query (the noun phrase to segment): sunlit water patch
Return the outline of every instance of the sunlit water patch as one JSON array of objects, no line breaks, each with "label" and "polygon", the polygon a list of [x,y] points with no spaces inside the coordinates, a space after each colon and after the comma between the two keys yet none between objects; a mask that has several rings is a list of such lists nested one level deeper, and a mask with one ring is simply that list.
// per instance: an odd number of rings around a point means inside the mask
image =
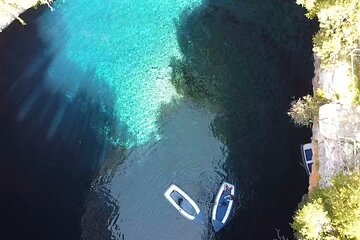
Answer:
[{"label": "sunlit water patch", "polygon": [[[119,136],[112,137],[112,142],[128,147],[144,144],[150,140],[160,139],[157,129],[157,120],[160,106],[171,101],[175,97],[179,97],[170,82],[171,70],[168,66],[171,57],[181,55],[177,44],[175,20],[183,10],[193,7],[200,3],[200,0],[185,0],[169,1],[151,0],[117,1],[113,0],[107,1],[94,0],[94,1],[78,0],[74,1],[57,1],[53,12],[46,13],[41,19],[45,24],[41,24],[41,35],[51,43],[51,51],[57,51],[56,56],[50,65],[45,82],[57,92],[60,88],[70,100],[81,89],[85,88],[88,92],[101,90],[96,87],[99,81],[108,85],[114,93],[114,116],[126,126],[127,136],[133,136],[126,138]],[[67,69],[64,65],[66,61],[70,61],[81,68],[83,72],[95,74],[95,79],[78,79],[72,69]]]}]

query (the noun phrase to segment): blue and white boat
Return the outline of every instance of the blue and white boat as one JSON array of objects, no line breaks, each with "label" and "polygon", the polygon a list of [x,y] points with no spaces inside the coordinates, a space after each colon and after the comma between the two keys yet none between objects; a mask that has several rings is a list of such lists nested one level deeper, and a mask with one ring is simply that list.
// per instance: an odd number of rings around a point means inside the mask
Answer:
[{"label": "blue and white boat", "polygon": [[198,223],[203,224],[205,223],[204,218],[198,206],[197,205],[184,191],[174,184],[171,184],[167,189],[164,194],[165,198],[186,218],[191,221],[194,221]]},{"label": "blue and white boat", "polygon": [[221,185],[221,186],[216,196],[213,208],[212,215],[212,224],[215,231],[216,232],[220,231],[226,224],[229,220],[232,209],[234,205],[235,187],[235,186],[229,183],[225,182]]},{"label": "blue and white boat", "polygon": [[311,173],[313,163],[313,159],[312,144],[310,143],[305,144],[301,145],[301,150],[303,163],[305,168],[308,175],[312,174]]}]

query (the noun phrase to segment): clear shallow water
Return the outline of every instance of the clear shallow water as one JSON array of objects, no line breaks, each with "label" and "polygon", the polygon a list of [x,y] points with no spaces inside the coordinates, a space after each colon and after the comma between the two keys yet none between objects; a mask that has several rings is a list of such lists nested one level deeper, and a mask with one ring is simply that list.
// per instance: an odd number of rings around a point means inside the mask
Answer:
[{"label": "clear shallow water", "polygon": [[[23,239],[31,234],[39,239],[233,239],[270,239],[275,236],[275,228],[280,228],[287,236],[291,234],[288,223],[295,208],[306,188],[305,174],[300,166],[299,144],[308,140],[308,132],[294,129],[284,114],[292,95],[302,95],[311,85],[303,79],[311,79],[311,33],[301,11],[292,4],[274,0],[266,2],[246,1],[210,1],[194,11],[182,14],[177,29],[174,21],[186,7],[199,5],[199,1],[90,1],[71,1],[58,1],[54,13],[45,8],[29,11],[24,17],[29,24],[24,28],[15,23],[0,36],[0,126],[1,160],[0,175],[3,179],[1,187],[4,224],[11,239]],[[211,228],[192,224],[175,211],[162,195],[168,184],[175,182],[193,197],[208,217],[212,198],[223,179],[235,183],[239,189],[237,199],[241,203],[228,227],[215,237]],[[169,81],[170,70],[168,66],[170,57],[182,55],[192,63],[191,67],[204,79],[206,90],[212,93],[219,106],[212,113],[187,99],[178,97]]]},{"label": "clear shallow water", "polygon": [[[144,144],[148,141],[160,139],[156,122],[158,117],[159,107],[163,104],[169,103],[173,98],[179,97],[170,82],[171,70],[168,66],[171,57],[180,56],[176,35],[175,21],[180,13],[185,9],[193,7],[199,4],[200,0],[156,1],[139,0],[135,1],[60,1],[56,2],[53,12],[48,12],[41,17],[40,33],[42,38],[49,42],[56,55],[50,64],[45,81],[46,85],[56,91],[62,90],[70,100],[79,91],[92,85],[105,84],[114,92],[114,116],[127,126],[126,132],[133,137],[112,136],[113,143],[129,147]],[[83,83],[74,77],[72,69],[68,69],[64,59],[80,67],[83,72],[93,72],[93,79],[86,79]],[[92,94],[91,90],[87,89],[87,93]],[[100,90],[95,87],[94,91]]]}]

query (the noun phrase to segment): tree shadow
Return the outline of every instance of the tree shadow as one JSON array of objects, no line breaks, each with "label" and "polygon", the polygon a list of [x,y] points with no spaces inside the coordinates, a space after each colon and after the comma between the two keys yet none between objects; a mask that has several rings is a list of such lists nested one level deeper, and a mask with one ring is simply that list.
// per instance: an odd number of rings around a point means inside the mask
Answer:
[{"label": "tree shadow", "polygon": [[275,229],[279,228],[287,235],[291,235],[289,224],[292,214],[306,189],[307,179],[299,164],[300,160],[299,144],[309,140],[309,130],[295,129],[287,117],[286,113],[292,96],[302,95],[311,90],[312,67],[311,37],[315,30],[315,25],[306,20],[301,9],[292,2],[277,0],[263,2],[249,1],[214,1],[210,0],[193,9],[185,10],[176,23],[178,42],[183,55],[183,59],[173,59],[170,65],[174,68],[172,81],[178,91],[193,100],[208,106],[215,105],[219,115],[213,123],[214,134],[226,144],[229,150],[228,165],[229,180],[238,182],[240,206],[228,230],[221,233],[222,239],[270,239],[276,234]]},{"label": "tree shadow", "polygon": [[[122,147],[112,142],[116,137],[130,138],[127,125],[113,116],[114,108],[113,102],[114,92],[94,75],[94,69],[85,72],[68,60],[64,59],[64,69],[70,70],[83,86],[76,91],[54,91],[44,83],[51,63],[57,54],[57,49],[52,49],[51,44],[41,37],[39,27],[39,18],[48,8],[40,7],[36,10],[30,9],[21,17],[28,23],[25,28],[15,21],[0,36],[0,147],[0,157],[1,161],[0,174],[1,184],[0,184],[2,215],[0,223],[3,227],[0,235],[5,239],[24,239],[34,235],[38,239],[80,239],[81,233],[81,218],[85,210],[84,203],[93,180],[106,161],[116,161],[116,164],[106,163],[116,169],[121,162],[122,156],[108,160],[108,156],[122,153]],[[95,220],[100,223],[107,223],[111,206],[99,204],[104,213]],[[102,236],[109,236],[107,227],[103,226]],[[63,76],[54,76],[55,82]],[[92,227],[83,223],[82,227]],[[106,196],[97,196],[101,200]],[[95,86],[94,82],[100,83]]]}]

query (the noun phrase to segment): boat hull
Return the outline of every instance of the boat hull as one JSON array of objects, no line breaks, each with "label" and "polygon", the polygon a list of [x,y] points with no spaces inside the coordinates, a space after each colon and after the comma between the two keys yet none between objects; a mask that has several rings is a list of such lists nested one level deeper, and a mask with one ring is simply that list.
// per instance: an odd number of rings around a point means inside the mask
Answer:
[{"label": "boat hull", "polygon": [[[181,189],[176,185],[175,184],[171,184],[166,190],[164,194],[165,198],[186,218],[191,221],[195,220],[201,222],[199,223],[204,223],[203,218],[199,208],[195,202]],[[183,200],[180,205],[179,203],[179,198],[180,198],[184,199]]]},{"label": "boat hull", "polygon": [[[227,182],[224,182],[220,187],[218,192],[215,198],[212,214],[212,224],[215,231],[216,232],[220,231],[227,223],[229,220],[234,204],[234,200],[229,198],[230,195],[235,196],[235,186]],[[225,189],[227,185],[228,189]]]},{"label": "boat hull", "polygon": [[311,173],[313,161],[312,145],[311,143],[309,143],[301,145],[301,150],[303,163],[307,173],[309,176]]}]

